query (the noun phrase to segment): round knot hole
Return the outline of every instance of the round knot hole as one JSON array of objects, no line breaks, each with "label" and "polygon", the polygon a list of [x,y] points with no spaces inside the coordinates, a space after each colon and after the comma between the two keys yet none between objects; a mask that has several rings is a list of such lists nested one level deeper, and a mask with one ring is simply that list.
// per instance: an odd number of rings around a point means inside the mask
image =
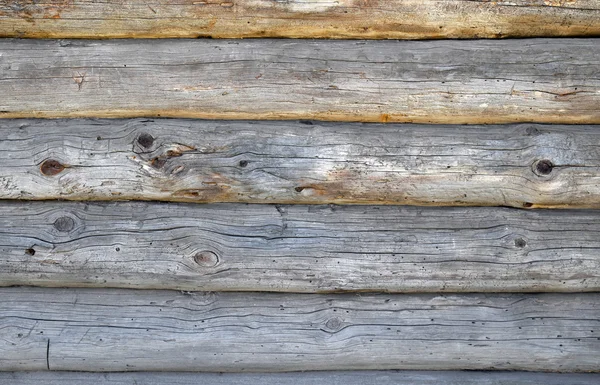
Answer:
[{"label": "round knot hole", "polygon": [[153,136],[147,133],[143,133],[141,134],[140,134],[137,140],[138,144],[142,147],[146,149],[150,148],[153,144],[155,140]]},{"label": "round knot hole", "polygon": [[538,175],[549,175],[552,171],[554,167],[554,164],[549,160],[544,159],[538,161],[534,163],[534,172]]},{"label": "round knot hole", "polygon": [[198,264],[199,266],[208,267],[212,267],[216,266],[219,262],[219,258],[216,253],[206,250],[196,253],[193,258],[194,262]]},{"label": "round knot hole", "polygon": [[239,163],[239,167],[243,168],[248,166],[248,161],[246,160],[241,160]]},{"label": "round knot hole", "polygon": [[56,229],[57,230],[61,232],[70,232],[75,226],[75,221],[71,218],[67,216],[64,216],[57,219],[56,220],[53,225]]},{"label": "round knot hole", "polygon": [[64,170],[65,166],[58,161],[53,159],[48,159],[43,162],[40,167],[40,170],[43,175],[49,176],[53,176],[58,174]]}]

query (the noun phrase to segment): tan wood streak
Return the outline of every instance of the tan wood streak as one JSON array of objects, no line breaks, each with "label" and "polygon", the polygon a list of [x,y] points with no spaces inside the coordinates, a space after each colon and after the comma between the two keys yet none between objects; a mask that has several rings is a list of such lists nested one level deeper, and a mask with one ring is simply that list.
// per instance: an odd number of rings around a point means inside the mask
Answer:
[{"label": "tan wood streak", "polygon": [[533,0],[499,1],[429,0],[283,0],[208,0],[204,1],[186,0],[174,3],[166,0],[88,1],[78,0],[53,2],[46,5],[26,0],[0,1],[0,37],[61,38],[199,37],[204,36],[219,38],[262,37],[389,39],[408,39],[549,36],[579,36],[600,34],[600,2],[596,0],[563,1]]}]

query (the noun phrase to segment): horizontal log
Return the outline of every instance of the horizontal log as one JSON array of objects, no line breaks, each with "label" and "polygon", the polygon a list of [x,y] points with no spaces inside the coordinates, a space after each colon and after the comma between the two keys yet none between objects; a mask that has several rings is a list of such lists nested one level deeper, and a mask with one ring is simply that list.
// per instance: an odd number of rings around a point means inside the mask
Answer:
[{"label": "horizontal log", "polygon": [[254,293],[182,293],[170,291],[146,291],[79,289],[2,288],[0,292],[0,370],[157,371],[267,372],[275,371],[397,369],[432,370],[516,370],[574,372],[600,370],[600,293],[505,295],[333,295]]},{"label": "horizontal log", "polygon": [[521,211],[503,208],[427,208],[384,206],[316,206],[202,205],[135,203],[2,202],[0,210],[0,285],[78,286],[219,291],[337,292],[344,291],[425,292],[557,292],[600,291],[600,217],[598,211]]},{"label": "horizontal log", "polygon": [[488,1],[430,0],[289,0],[181,1],[155,0],[148,2],[141,0],[110,1],[87,0],[36,2],[24,0],[0,1],[0,37],[68,38],[177,37],[191,37],[238,38],[242,37],[347,38],[389,39],[456,38],[600,35],[600,2],[596,0],[557,1],[537,0]]},{"label": "horizontal log", "polygon": [[4,96],[0,101],[0,118],[39,117],[161,117],[240,119],[315,119],[319,120],[472,124],[481,123],[538,122],[547,123],[600,123],[600,50],[595,39],[549,39],[482,41],[343,41],[257,40],[148,40],[74,41],[4,39],[0,41],[0,80]]},{"label": "horizontal log", "polygon": [[147,200],[190,202],[213,202],[337,204],[469,205],[538,208],[600,208],[600,128],[593,126],[506,125],[496,126],[448,126],[295,122],[262,122],[167,120],[0,120],[0,172],[0,199]]},{"label": "horizontal log", "polygon": [[136,372],[114,373],[90,373],[55,371],[42,371],[38,372],[0,372],[0,382],[4,381],[11,385],[80,385],[85,384],[108,385],[130,385],[134,384],[155,385],[196,385],[200,384],[223,385],[242,385],[251,384],[274,385],[313,385],[317,384],[328,385],[362,385],[366,384],[389,385],[537,385],[588,385],[600,382],[600,374],[592,373],[547,373],[513,372],[409,371],[355,371],[321,372],[263,373],[200,373],[178,372]]}]

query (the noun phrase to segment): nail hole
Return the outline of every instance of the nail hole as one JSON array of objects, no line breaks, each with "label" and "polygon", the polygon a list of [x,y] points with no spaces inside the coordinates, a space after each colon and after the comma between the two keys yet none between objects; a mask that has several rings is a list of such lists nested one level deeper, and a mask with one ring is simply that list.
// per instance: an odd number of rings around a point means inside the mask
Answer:
[{"label": "nail hole", "polygon": [[31,256],[35,255],[36,252],[35,251],[33,248],[29,248],[25,250],[26,254],[30,255]]},{"label": "nail hole", "polygon": [[296,187],[295,190],[297,192],[301,192],[306,188],[302,187]]},{"label": "nail hole", "polygon": [[532,207],[533,205],[533,203],[529,202],[524,202],[522,205],[523,207],[528,208]]},{"label": "nail hole", "polygon": [[239,166],[243,168],[247,166],[248,165],[248,161],[244,160],[242,160],[239,162]]},{"label": "nail hole", "polygon": [[137,140],[139,145],[143,147],[144,148],[148,148],[152,146],[155,140],[153,136],[147,133],[143,133],[141,134],[140,134]]},{"label": "nail hole", "polygon": [[548,160],[543,159],[538,161],[534,163],[534,172],[538,175],[549,175],[552,171],[554,166],[552,162]]},{"label": "nail hole", "polygon": [[61,172],[65,169],[65,166],[56,160],[50,159],[43,162],[40,167],[40,170],[42,174],[48,176],[52,176],[56,175]]}]

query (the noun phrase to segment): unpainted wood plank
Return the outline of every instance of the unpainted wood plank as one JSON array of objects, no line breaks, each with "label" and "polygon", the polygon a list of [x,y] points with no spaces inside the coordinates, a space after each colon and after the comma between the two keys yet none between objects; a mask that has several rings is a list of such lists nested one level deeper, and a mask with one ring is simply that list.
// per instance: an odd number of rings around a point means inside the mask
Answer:
[{"label": "unpainted wood plank", "polygon": [[426,208],[387,206],[328,206],[204,205],[133,203],[1,202],[0,211],[0,285],[71,286],[223,291],[333,292],[346,291],[427,292],[575,292],[600,290],[600,217],[598,211],[517,211],[513,209],[467,208]]},{"label": "unpainted wood plank", "polygon": [[197,385],[201,384],[222,385],[244,385],[251,384],[274,385],[362,385],[367,384],[390,385],[565,385],[588,385],[600,382],[600,375],[593,373],[540,373],[524,372],[430,371],[354,371],[320,372],[262,373],[201,373],[179,372],[136,372],[114,373],[91,373],[55,371],[43,372],[0,372],[0,380],[12,385],[87,385],[91,384],[102,385],[162,385],[166,384],[177,385]]},{"label": "unpainted wood plank", "polygon": [[[0,288],[0,347],[3,357],[22,357],[20,345],[29,342],[48,347],[48,369],[53,370],[104,371],[149,371],[273,372],[317,370],[379,370],[394,369],[427,370],[513,370],[583,372],[600,370],[600,293],[505,295],[382,295],[239,293],[228,293],[121,290],[17,288]],[[13,366],[0,362],[0,370],[14,370]],[[32,363],[29,369],[42,370],[38,364]]]},{"label": "unpainted wood plank", "polygon": [[562,123],[600,123],[600,49],[595,39],[561,39],[441,41],[347,41],[265,39],[249,40],[121,40],[99,41],[19,40],[5,39],[0,42],[0,81],[4,96],[0,101],[0,118],[43,117],[160,117],[239,119],[311,119],[341,121],[440,123],[499,123],[522,122]]},{"label": "unpainted wood plank", "polygon": [[28,0],[0,0],[0,37],[64,38],[187,37],[239,38],[244,37],[344,38],[377,39],[496,38],[503,37],[560,36],[589,36],[600,35],[600,2],[596,0],[503,0],[499,1],[473,0],[262,0],[203,1],[183,0],[175,2],[167,0],[154,0],[150,2],[142,0],[107,1],[89,0],[56,1],[41,3]]},{"label": "unpainted wood plank", "polygon": [[330,123],[312,121],[292,122],[257,122],[150,119],[120,120],[0,120],[0,198],[28,200],[62,199],[75,200],[148,200],[190,202],[231,202],[293,204],[378,204],[478,206],[508,206],[526,208],[600,208],[600,129],[594,126],[533,125],[457,126]]}]

